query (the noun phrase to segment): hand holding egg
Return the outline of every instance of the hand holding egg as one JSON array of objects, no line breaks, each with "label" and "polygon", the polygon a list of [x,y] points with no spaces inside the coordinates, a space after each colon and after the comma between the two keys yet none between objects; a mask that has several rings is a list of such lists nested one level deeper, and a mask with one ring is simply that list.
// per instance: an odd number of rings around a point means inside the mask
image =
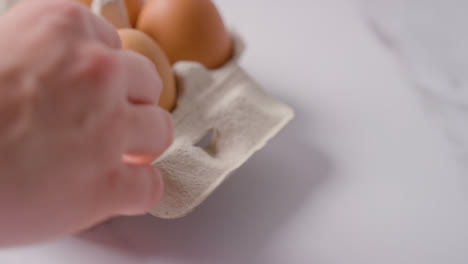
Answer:
[{"label": "hand holding egg", "polygon": [[[33,224],[41,223],[41,229],[22,225],[21,231],[31,235],[22,237],[23,241],[11,241],[6,232],[6,239],[13,243],[22,243],[52,235],[56,232],[63,234],[88,226],[112,214],[138,214],[148,210],[161,195],[161,178],[158,170],[148,165],[170,144],[172,134],[171,119],[177,123],[175,144],[153,165],[161,169],[168,184],[159,202],[149,212],[161,218],[179,218],[192,211],[235,170],[285,126],[294,116],[292,109],[276,101],[261,89],[238,64],[236,59],[242,51],[242,41],[236,35],[236,56],[232,59],[233,43],[213,3],[208,0],[148,0],[140,16],[142,0],[78,0],[119,29],[120,39],[104,20],[82,15],[84,7],[60,8],[68,2],[61,0],[28,1],[29,8],[19,8],[0,22],[0,48],[8,49],[8,59],[0,61],[0,108],[6,111],[0,111],[0,147],[12,146],[0,154],[0,188],[7,185],[3,184],[4,175],[16,174],[20,180],[33,172],[40,172],[31,180],[40,179],[19,192],[28,194],[24,204],[7,200],[17,196],[0,189],[0,202],[13,203],[15,212],[27,208],[20,217],[6,218],[6,222],[21,223],[38,209],[41,215],[54,214],[54,217],[35,218]],[[17,58],[32,62],[21,70],[35,69],[42,74],[39,82],[28,82],[27,90],[6,88],[25,88],[5,70]],[[171,118],[167,112],[157,107],[157,103],[168,110],[174,110],[177,93],[172,65],[181,61],[193,61],[201,64],[182,63],[175,66],[183,87],[179,105]],[[21,30],[28,41],[15,41],[16,35],[4,34],[5,29]],[[33,38],[50,39],[55,34],[61,36],[44,45]],[[68,218],[64,220],[60,213],[67,207],[72,208]],[[41,85],[55,89],[29,93]],[[34,202],[53,200],[45,206]],[[60,201],[47,196],[60,194]],[[16,76],[24,76],[29,73],[16,71]],[[27,15],[22,17],[23,24],[18,10],[22,10]],[[51,72],[52,76],[44,78],[44,72]],[[42,50],[28,54],[25,50]],[[17,16],[17,21],[4,22]],[[104,176],[95,181],[95,174]],[[34,18],[33,11],[42,13]],[[40,34],[35,29],[47,30]],[[41,8],[48,5],[50,10]]]},{"label": "hand holding egg", "polygon": [[122,50],[118,34],[105,20],[94,15],[84,7],[71,1],[55,0],[25,1],[0,18],[0,50],[3,58],[0,62],[0,206],[5,212],[0,219],[0,246],[27,244],[56,238],[75,233],[115,215],[132,215],[145,214],[160,198],[162,191],[162,181],[160,171],[147,163],[139,165],[122,162],[123,155],[130,154],[134,157],[158,157],[171,144],[173,133],[170,114],[156,105],[163,85],[154,67],[146,58],[132,52]]}]

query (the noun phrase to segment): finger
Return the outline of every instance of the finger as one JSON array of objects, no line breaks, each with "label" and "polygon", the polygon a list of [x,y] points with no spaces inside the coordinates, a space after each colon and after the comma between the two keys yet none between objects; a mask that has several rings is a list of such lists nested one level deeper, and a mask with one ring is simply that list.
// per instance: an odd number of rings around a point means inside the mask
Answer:
[{"label": "finger", "polygon": [[128,126],[126,142],[126,154],[133,156],[148,156],[153,159],[158,157],[172,144],[173,138],[173,128],[172,119],[169,113],[161,108],[156,106],[140,105],[129,105],[128,116]]},{"label": "finger", "polygon": [[133,51],[123,51],[119,51],[120,60],[124,68],[123,72],[124,76],[122,78],[125,80],[127,89],[127,95],[130,102],[137,104],[156,104],[159,102],[159,98],[162,91],[162,82],[154,64],[147,58]]},{"label": "finger", "polygon": [[99,192],[102,196],[104,208],[100,208],[103,212],[107,212],[105,216],[124,215],[137,215],[144,214],[154,207],[161,197],[163,190],[163,182],[161,174],[159,170],[152,166],[139,166],[123,165],[120,171],[110,175],[107,175],[103,185],[100,186]]},{"label": "finger", "polygon": [[96,15],[86,8],[82,6],[82,8],[86,9],[86,15],[88,23],[87,26],[88,31],[92,37],[100,42],[110,48],[117,49],[121,49],[122,45],[121,40],[114,26],[109,23],[106,19],[100,16]]},{"label": "finger", "polygon": [[[116,29],[103,18],[95,15],[86,7],[74,0],[62,1],[64,0],[50,0],[46,1],[24,1],[17,6],[13,11],[23,16],[29,17],[38,21],[42,20],[49,17],[55,19],[55,23],[74,37],[78,35],[83,38],[97,41],[110,48],[119,49],[121,48],[121,42]],[[42,23],[37,22],[39,26]]]},{"label": "finger", "polygon": [[94,112],[97,117],[99,113],[106,114],[109,108],[115,108],[117,103],[122,110],[126,110],[125,108],[128,104],[125,97],[126,88],[122,83],[120,76],[122,71],[122,67],[119,59],[112,50],[95,43],[89,43],[82,46],[77,55],[78,59],[68,73],[55,78],[62,78],[60,81],[64,83],[73,82],[72,86],[65,86],[67,89],[48,88],[52,91],[46,99],[54,98],[58,104],[68,106],[60,109],[71,109],[77,108],[89,112]]}]

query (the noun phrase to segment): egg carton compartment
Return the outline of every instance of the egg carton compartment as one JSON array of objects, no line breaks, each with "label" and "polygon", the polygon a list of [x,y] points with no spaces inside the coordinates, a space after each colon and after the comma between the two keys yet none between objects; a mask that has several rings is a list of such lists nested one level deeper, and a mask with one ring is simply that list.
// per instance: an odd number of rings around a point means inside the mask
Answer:
[{"label": "egg carton compartment", "polygon": [[204,201],[229,175],[249,159],[253,154],[259,150],[283,128],[287,123],[293,119],[294,113],[291,108],[268,95],[239,65],[238,61],[245,47],[241,38],[235,31],[231,31],[235,45],[234,58],[221,69],[211,71],[194,62],[179,62],[174,67],[177,76],[180,93],[177,106],[173,114],[175,129],[175,141],[168,151],[154,164],[162,171],[165,184],[165,190],[161,200],[150,212],[154,216],[171,219],[183,217],[192,211]]}]

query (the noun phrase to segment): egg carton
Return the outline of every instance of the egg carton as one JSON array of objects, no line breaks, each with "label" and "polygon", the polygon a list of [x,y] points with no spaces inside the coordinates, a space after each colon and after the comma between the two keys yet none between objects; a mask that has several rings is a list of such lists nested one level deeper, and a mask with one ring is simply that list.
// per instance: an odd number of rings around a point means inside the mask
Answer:
[{"label": "egg carton", "polygon": [[233,172],[248,160],[253,154],[259,150],[283,128],[294,116],[293,109],[269,96],[239,65],[239,59],[243,53],[245,48],[244,42],[237,32],[231,29],[234,43],[234,57],[222,68],[215,70],[208,70],[203,66],[194,62],[179,62],[174,67],[180,91],[178,99],[178,104],[172,115],[175,127],[175,142],[155,164],[162,172],[165,183],[165,189],[161,200],[149,213],[161,218],[177,218],[185,216],[198,206]]},{"label": "egg carton", "polygon": [[[240,67],[239,60],[245,49],[245,45],[241,37],[235,30],[230,30],[234,43],[234,54],[231,60],[220,69],[209,70],[199,63],[186,61],[176,63],[174,66],[179,94],[176,108],[172,113],[175,129],[175,138],[171,147],[152,165],[159,168],[162,173],[165,185],[164,192],[161,199],[149,213],[160,218],[171,219],[183,217],[191,212],[213,193],[229,176],[259,150],[294,118],[294,112],[291,108],[272,97]],[[95,4],[111,2],[117,0],[95,0],[93,8],[96,14],[102,14],[102,6]]]},{"label": "egg carton", "polygon": [[[232,59],[220,69],[210,71],[197,62],[179,62],[173,67],[177,77],[178,97],[177,106],[172,115],[175,127],[175,139],[173,145],[153,164],[161,170],[166,185],[160,202],[149,212],[155,216],[168,219],[182,217],[191,212],[205,200],[231,173],[238,168],[280,131],[294,116],[292,109],[270,97],[239,65],[239,59],[246,48],[241,37],[232,29],[231,33],[234,43],[234,54]],[[118,27],[126,27],[128,18],[123,0],[93,0],[92,10]]]}]

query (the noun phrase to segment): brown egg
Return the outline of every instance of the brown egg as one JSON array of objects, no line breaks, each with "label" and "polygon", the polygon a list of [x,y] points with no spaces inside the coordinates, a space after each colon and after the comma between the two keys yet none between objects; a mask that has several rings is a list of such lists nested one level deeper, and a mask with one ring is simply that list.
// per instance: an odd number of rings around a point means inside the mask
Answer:
[{"label": "brown egg", "polygon": [[174,73],[171,65],[167,57],[164,52],[155,41],[145,34],[133,29],[120,29],[118,32],[122,41],[122,45],[124,49],[134,51],[150,59],[155,65],[161,77],[163,85],[163,90],[160,98],[159,105],[163,108],[169,111],[173,110],[175,106],[177,97],[177,92]]},{"label": "brown egg", "polygon": [[195,61],[205,65],[208,69],[213,69],[221,67],[231,58],[233,49],[232,40],[229,33],[225,27],[221,17],[214,4],[209,0],[150,0],[144,6],[140,14],[137,25],[137,29],[141,30],[156,40],[165,51],[172,63],[180,61]]},{"label": "brown egg", "polygon": [[93,0],[78,0],[78,2],[80,2],[86,5],[86,6],[91,7]]},{"label": "brown egg", "polygon": [[[144,0],[125,0],[125,2],[127,10],[130,23],[133,27],[136,26],[137,20],[144,3]],[[88,6],[89,7],[91,7],[93,0],[77,0],[80,2]]]},{"label": "brown egg", "polygon": [[127,9],[130,22],[130,24],[134,27],[136,26],[137,20],[144,3],[144,1],[142,0],[125,0],[126,6]]}]

